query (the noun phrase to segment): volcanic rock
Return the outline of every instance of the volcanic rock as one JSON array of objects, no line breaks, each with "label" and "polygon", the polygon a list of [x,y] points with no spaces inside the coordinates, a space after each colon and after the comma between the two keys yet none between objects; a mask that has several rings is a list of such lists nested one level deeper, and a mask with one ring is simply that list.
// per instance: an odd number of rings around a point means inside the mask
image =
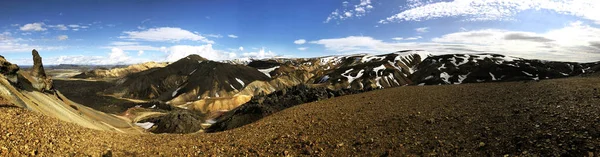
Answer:
[{"label": "volcanic rock", "polygon": [[203,122],[203,118],[202,114],[189,110],[179,110],[171,111],[165,115],[158,117],[146,119],[140,122],[150,122],[154,123],[154,127],[150,129],[151,132],[156,133],[172,133],[179,134],[192,133],[198,131],[203,128],[201,126]]},{"label": "volcanic rock", "polygon": [[34,77],[36,77],[44,79],[46,78],[46,74],[42,63],[42,59],[37,51],[35,49],[31,51],[33,52],[32,53],[33,59],[34,64],[31,71],[31,75]]},{"label": "volcanic rock", "polygon": [[51,91],[53,88],[52,80],[46,75],[42,62],[42,59],[37,51],[34,49],[32,53],[34,64],[30,72],[31,79],[30,77],[29,80],[34,88],[40,91]]},{"label": "volcanic rock", "polygon": [[13,64],[7,61],[4,57],[0,55],[0,74],[1,74],[7,77],[9,81],[10,81],[13,83],[17,83],[17,72],[18,72],[20,68],[15,64]]},{"label": "volcanic rock", "polygon": [[324,88],[312,88],[306,85],[303,84],[285,89],[266,95],[259,95],[255,96],[248,102],[217,118],[215,124],[207,128],[206,132],[215,132],[233,129],[259,120],[264,117],[268,116],[272,114],[291,107],[302,104],[331,98],[331,97],[364,92],[364,90],[347,89],[337,90],[332,90]]}]

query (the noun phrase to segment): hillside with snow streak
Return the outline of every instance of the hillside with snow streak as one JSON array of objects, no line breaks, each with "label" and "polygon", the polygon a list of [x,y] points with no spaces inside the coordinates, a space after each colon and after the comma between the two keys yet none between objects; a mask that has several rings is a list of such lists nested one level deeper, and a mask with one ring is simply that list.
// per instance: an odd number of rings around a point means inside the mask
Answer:
[{"label": "hillside with snow streak", "polygon": [[470,83],[507,81],[534,80],[561,78],[595,72],[600,70],[600,62],[590,63],[561,62],[527,59],[512,57],[496,54],[448,54],[446,55],[431,56],[426,59],[416,67],[419,70],[409,77],[416,85],[432,85],[455,84]]}]

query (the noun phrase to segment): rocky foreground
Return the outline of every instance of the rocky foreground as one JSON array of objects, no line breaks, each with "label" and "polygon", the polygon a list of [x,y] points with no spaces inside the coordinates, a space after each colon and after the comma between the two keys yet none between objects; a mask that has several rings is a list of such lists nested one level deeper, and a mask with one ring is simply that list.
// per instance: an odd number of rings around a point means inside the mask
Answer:
[{"label": "rocky foreground", "polygon": [[178,156],[185,155],[200,156],[265,155],[269,156],[300,155],[323,156],[357,155],[362,156],[404,156],[408,155],[427,156],[433,155],[442,156],[518,156],[540,155],[545,156],[597,156],[600,152],[600,99],[600,76],[591,76],[537,81],[433,86],[412,86],[379,90],[360,94],[344,96],[296,106],[273,114],[254,123],[235,129],[217,133],[138,135],[92,130],[19,108],[0,100],[0,156],[33,155],[50,156],[55,155],[96,156],[105,155],[128,156]]}]

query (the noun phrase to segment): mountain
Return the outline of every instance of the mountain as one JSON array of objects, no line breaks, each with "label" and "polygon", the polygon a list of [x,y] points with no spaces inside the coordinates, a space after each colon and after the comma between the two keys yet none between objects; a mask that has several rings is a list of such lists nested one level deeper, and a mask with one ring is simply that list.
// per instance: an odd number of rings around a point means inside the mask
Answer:
[{"label": "mountain", "polygon": [[[312,72],[316,75],[308,83],[313,83],[311,87],[297,86],[263,96],[255,96],[249,102],[210,120],[213,124],[205,131],[216,132],[236,128],[256,121],[271,114],[299,104],[350,94],[359,93],[375,89],[411,85],[437,85],[471,83],[492,82],[502,82],[528,80],[535,80],[570,77],[593,73],[600,70],[600,62],[586,63],[561,62],[525,59],[495,54],[451,54],[434,56],[423,52],[417,53],[413,52],[409,53],[404,52],[373,56],[365,55],[357,55],[320,58],[318,62],[304,62],[303,65],[317,65]],[[273,61],[261,61],[262,65],[276,66]],[[326,86],[327,90],[317,88]],[[266,68],[271,66],[262,66]]]},{"label": "mountain", "polygon": [[129,75],[119,80],[117,86],[109,90],[109,92],[124,97],[138,99],[156,99],[166,101],[174,99],[182,99],[188,102],[208,97],[227,97],[232,96],[248,84],[254,81],[266,81],[270,79],[262,73],[255,69],[244,65],[236,65],[211,61],[196,55],[191,55],[161,68],[155,68]]},{"label": "mountain", "polygon": [[120,78],[126,76],[130,74],[139,72],[154,68],[157,68],[164,67],[168,64],[164,62],[160,63],[154,62],[145,62],[147,63],[142,63],[138,64],[130,65],[126,67],[120,67],[108,69],[104,68],[100,68],[84,72],[80,74],[73,76],[73,78],[81,78],[85,79],[90,78],[100,79],[105,78]]},{"label": "mountain", "polygon": [[496,54],[449,54],[429,57],[416,67],[417,71],[409,77],[414,83],[412,84],[425,85],[458,84],[465,83],[493,82],[504,81],[537,80],[545,79],[562,78],[600,71],[600,62],[590,63],[559,62],[553,61],[535,60],[512,57]]}]

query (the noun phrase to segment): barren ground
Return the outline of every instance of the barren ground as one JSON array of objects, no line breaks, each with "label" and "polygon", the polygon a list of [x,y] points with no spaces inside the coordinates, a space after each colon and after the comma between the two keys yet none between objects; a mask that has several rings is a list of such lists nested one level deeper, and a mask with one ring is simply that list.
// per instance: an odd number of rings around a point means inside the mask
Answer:
[{"label": "barren ground", "polygon": [[452,156],[489,156],[515,155],[528,156],[534,154],[545,156],[594,156],[600,153],[600,77],[596,76],[524,82],[468,84],[441,86],[416,86],[393,88],[335,98],[296,106],[274,114],[255,123],[227,131],[209,134],[204,133],[180,135],[167,134],[153,135],[130,135],[92,130],[8,105],[0,105],[0,156],[19,154],[98,156],[107,153],[120,156],[163,156],[186,155],[199,156],[214,155],[218,156],[247,155],[295,155],[336,156],[352,154],[360,156],[427,156],[431,155]]}]

